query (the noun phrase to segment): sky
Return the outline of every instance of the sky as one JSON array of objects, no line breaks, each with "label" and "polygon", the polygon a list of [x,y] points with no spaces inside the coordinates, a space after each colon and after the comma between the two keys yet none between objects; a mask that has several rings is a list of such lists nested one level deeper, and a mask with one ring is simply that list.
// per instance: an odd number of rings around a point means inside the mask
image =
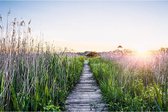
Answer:
[{"label": "sky", "polygon": [[11,20],[15,17],[19,19],[23,19],[27,21],[31,20],[32,21],[31,25],[33,33],[37,35],[42,34],[45,41],[54,41],[55,45],[62,48],[66,47],[75,51],[108,51],[116,49],[118,45],[122,45],[125,48],[136,50],[145,50],[158,49],[161,47],[168,47],[168,1],[147,1],[133,0],[129,1],[123,0],[118,1],[112,0],[62,0],[52,0],[48,1],[0,1],[0,13],[2,16],[5,24],[7,12],[11,10],[10,18]]}]

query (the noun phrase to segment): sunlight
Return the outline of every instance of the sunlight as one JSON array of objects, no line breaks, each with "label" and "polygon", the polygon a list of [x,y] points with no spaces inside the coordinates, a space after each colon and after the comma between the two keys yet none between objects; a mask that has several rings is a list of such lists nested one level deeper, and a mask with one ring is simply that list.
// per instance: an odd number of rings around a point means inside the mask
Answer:
[{"label": "sunlight", "polygon": [[140,65],[144,65],[146,63],[147,64],[148,63],[149,64],[150,63],[152,59],[152,55],[150,54],[149,49],[146,48],[148,47],[144,47],[142,46],[138,48],[135,53],[135,59]]},{"label": "sunlight", "polygon": [[144,57],[142,58],[147,57],[149,56],[149,49],[145,46],[141,46],[137,48],[136,51],[136,55],[139,57]]},{"label": "sunlight", "polygon": [[148,56],[149,55],[147,51],[136,51],[136,56],[139,57],[144,58]]},{"label": "sunlight", "polygon": [[142,53],[140,54],[147,52],[148,50],[149,49],[144,46],[139,46],[141,47],[138,47],[136,51],[139,53]]}]

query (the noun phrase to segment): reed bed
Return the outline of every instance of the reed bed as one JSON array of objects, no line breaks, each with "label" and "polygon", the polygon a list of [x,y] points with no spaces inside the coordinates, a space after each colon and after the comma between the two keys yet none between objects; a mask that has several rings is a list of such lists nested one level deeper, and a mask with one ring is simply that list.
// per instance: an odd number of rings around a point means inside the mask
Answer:
[{"label": "reed bed", "polygon": [[[0,33],[1,31],[0,38],[0,111],[10,111],[8,110],[17,111],[21,110],[24,111],[37,111],[42,110],[49,111],[47,110],[53,111],[57,111],[64,110],[64,105],[66,97],[78,80],[82,71],[83,65],[83,58],[78,56],[67,56],[66,51],[62,51],[57,52],[56,48],[52,45],[50,45],[40,40],[36,39],[32,36],[31,25],[31,21],[26,22],[23,20],[17,20],[15,17],[12,22],[8,22],[5,28],[2,23],[2,17],[0,20]],[[10,14],[8,12],[8,17]]]},{"label": "reed bed", "polygon": [[90,63],[91,69],[100,87],[103,94],[104,99],[107,103],[110,111],[144,111],[168,111],[168,58],[166,54],[164,53],[161,53],[153,55],[153,59],[150,58],[144,59],[135,60],[135,58],[128,56],[123,56],[119,58],[112,57],[106,56],[104,54],[103,58],[96,58],[90,59]]}]

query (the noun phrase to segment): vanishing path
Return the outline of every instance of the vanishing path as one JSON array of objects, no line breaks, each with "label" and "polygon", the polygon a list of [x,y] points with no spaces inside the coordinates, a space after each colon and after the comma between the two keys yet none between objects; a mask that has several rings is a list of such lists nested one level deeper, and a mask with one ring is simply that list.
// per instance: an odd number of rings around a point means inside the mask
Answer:
[{"label": "vanishing path", "polygon": [[71,112],[78,111],[78,112],[81,111],[87,112],[90,111],[107,111],[107,109],[106,105],[102,100],[102,96],[99,88],[96,83],[95,78],[94,80],[93,75],[90,71],[90,68],[88,64],[88,61],[85,61],[84,64],[83,72],[80,78],[80,80],[79,82],[74,89],[70,94],[67,99],[66,101],[66,105],[65,107],[67,111],[73,111]]}]

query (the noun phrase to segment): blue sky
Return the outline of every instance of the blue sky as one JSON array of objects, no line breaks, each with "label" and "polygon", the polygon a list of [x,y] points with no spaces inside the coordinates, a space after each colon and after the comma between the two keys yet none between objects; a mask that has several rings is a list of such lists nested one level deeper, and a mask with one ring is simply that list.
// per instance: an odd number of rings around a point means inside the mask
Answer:
[{"label": "blue sky", "polygon": [[44,39],[48,41],[55,40],[55,44],[60,47],[66,47],[74,49],[76,51],[94,50],[97,51],[108,51],[114,49],[120,44],[127,48],[138,50],[153,49],[157,49],[160,47],[168,47],[168,2],[166,1],[159,2],[159,1],[110,1],[104,1],[106,2],[95,0],[91,1],[81,0],[83,1],[78,0],[72,1],[65,0],[63,1],[32,1],[22,2],[10,1],[6,2],[0,1],[0,13],[3,17],[4,23],[6,18],[5,18],[8,11],[10,8],[11,12],[10,19],[16,17],[19,19],[24,18],[27,22],[30,18],[32,20],[32,24],[33,32],[38,35],[40,32],[44,34]]}]

